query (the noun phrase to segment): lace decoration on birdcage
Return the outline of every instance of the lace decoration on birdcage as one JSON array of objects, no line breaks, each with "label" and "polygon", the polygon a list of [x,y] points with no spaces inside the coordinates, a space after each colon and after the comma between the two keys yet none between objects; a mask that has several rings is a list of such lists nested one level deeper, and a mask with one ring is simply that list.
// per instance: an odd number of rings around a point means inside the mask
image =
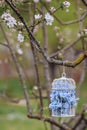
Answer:
[{"label": "lace decoration on birdcage", "polygon": [[80,99],[76,97],[76,92],[75,90],[76,86],[75,81],[71,78],[66,78],[65,74],[64,76],[63,74],[62,77],[58,79],[54,79],[53,83],[52,84],[52,91],[50,95],[50,98],[51,102],[49,106],[49,107],[52,111],[52,116],[59,116],[63,117],[68,116],[73,116],[75,115],[75,111],[77,104],[77,100],[78,100]]}]

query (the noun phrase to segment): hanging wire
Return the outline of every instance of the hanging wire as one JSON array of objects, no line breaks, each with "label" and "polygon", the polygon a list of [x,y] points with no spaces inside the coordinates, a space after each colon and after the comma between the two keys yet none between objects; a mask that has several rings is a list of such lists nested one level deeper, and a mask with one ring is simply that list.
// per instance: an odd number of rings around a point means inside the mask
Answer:
[{"label": "hanging wire", "polygon": [[65,61],[63,61],[63,68],[62,77],[66,77],[65,68]]}]

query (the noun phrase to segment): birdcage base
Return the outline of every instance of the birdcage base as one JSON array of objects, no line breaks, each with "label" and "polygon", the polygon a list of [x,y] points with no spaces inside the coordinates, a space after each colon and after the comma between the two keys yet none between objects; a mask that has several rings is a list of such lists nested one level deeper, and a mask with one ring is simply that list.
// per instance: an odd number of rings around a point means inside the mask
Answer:
[{"label": "birdcage base", "polygon": [[69,110],[65,112],[63,111],[59,112],[58,110],[52,110],[52,116],[55,117],[70,117],[75,116],[75,108],[72,108],[72,110],[71,108],[69,112]]},{"label": "birdcage base", "polygon": [[52,113],[52,117],[74,117],[76,115],[53,115]]}]

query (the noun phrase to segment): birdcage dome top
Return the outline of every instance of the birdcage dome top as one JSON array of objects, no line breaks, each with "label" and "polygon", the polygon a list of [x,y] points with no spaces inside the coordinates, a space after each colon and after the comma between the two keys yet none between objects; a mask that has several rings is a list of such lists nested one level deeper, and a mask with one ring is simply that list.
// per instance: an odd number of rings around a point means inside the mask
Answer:
[{"label": "birdcage dome top", "polygon": [[53,80],[52,85],[52,89],[61,90],[71,89],[71,90],[76,88],[76,86],[75,82],[72,78],[68,78],[64,76],[60,77],[62,78],[55,79]]}]

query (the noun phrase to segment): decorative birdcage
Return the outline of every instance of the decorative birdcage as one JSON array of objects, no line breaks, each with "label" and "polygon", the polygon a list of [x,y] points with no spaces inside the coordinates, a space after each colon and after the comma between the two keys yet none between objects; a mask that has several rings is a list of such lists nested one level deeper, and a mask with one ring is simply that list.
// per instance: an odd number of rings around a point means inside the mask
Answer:
[{"label": "decorative birdcage", "polygon": [[77,100],[78,100],[80,99],[76,97],[76,92],[75,90],[76,86],[75,81],[71,78],[67,78],[65,74],[63,74],[61,78],[57,79],[54,79],[53,83],[52,84],[52,91],[50,95],[51,102],[49,106],[49,107],[52,111],[52,116],[59,117],[64,117],[75,116],[75,112],[77,104]]}]

